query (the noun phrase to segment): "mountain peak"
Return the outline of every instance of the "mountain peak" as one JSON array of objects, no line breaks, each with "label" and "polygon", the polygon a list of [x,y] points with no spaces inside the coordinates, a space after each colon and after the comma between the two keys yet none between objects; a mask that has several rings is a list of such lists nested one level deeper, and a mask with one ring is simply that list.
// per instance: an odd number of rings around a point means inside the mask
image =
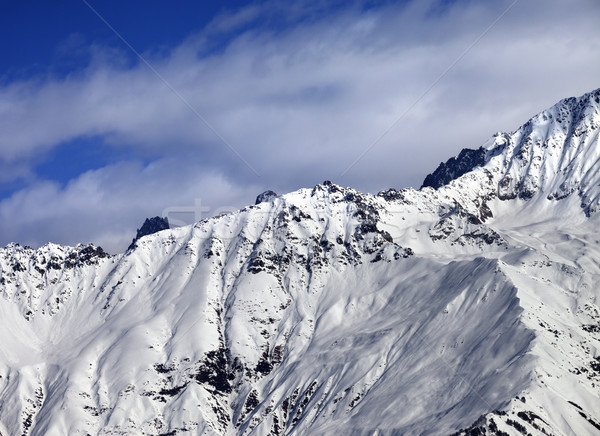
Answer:
[{"label": "mountain peak", "polygon": [[433,173],[427,175],[420,189],[426,187],[431,187],[436,189],[447,184],[451,181],[474,169],[476,167],[483,166],[486,162],[486,152],[483,147],[476,149],[463,149],[457,157],[453,157],[444,163],[441,163]]},{"label": "mountain peak", "polygon": [[[49,244],[37,249],[11,244],[0,250],[0,404],[0,434],[203,434],[207,435],[362,434],[590,434],[600,427],[594,410],[600,410],[598,339],[600,324],[598,215],[585,217],[578,205],[586,204],[590,213],[599,183],[598,92],[585,98],[567,99],[539,114],[512,134],[498,134],[477,150],[464,150],[432,177],[438,188],[387,190],[373,195],[327,182],[279,196],[269,190],[257,197],[258,205],[156,234],[169,226],[165,217],[146,218],[127,253],[111,256],[92,245],[71,247]],[[553,196],[560,187],[567,196]]]},{"label": "mountain peak", "polygon": [[151,218],[146,218],[144,222],[141,227],[137,230],[136,235],[127,250],[128,251],[133,250],[136,246],[136,242],[142,237],[156,233],[160,231],[165,230],[170,228],[168,218],[156,216]]},{"label": "mountain peak", "polygon": [[458,155],[439,165],[437,169],[426,177],[421,188],[430,187],[437,189],[445,186],[480,167],[493,175],[494,193],[502,201],[516,198],[527,200],[540,195],[550,200],[560,200],[576,192],[581,200],[581,206],[588,215],[599,209],[600,193],[600,153],[598,145],[598,131],[600,124],[600,88],[577,98],[573,97],[562,100],[552,107],[537,114],[512,133],[498,133],[479,149],[463,149]]},{"label": "mountain peak", "polygon": [[264,202],[269,202],[276,198],[277,198],[277,194],[273,191],[272,190],[268,190],[258,195],[255,201],[255,205],[257,205]]}]

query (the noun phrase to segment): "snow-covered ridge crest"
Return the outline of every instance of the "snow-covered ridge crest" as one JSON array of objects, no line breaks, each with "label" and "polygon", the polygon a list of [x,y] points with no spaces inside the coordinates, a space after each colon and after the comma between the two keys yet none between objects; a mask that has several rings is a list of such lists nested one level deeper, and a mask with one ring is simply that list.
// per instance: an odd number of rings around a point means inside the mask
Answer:
[{"label": "snow-covered ridge crest", "polygon": [[[594,213],[595,163],[581,160],[598,155],[596,98],[567,99],[512,134],[497,135],[477,153],[464,153],[457,165],[459,176],[446,168],[450,181],[437,189],[390,189],[373,196],[328,182],[287,194],[264,193],[253,206],[186,226],[140,236],[126,253],[112,256],[93,246],[64,247],[50,244],[36,250],[11,244],[0,251],[0,434],[52,435],[121,434],[283,435],[300,434],[522,434],[587,435],[600,428],[600,340],[600,267],[599,214]],[[565,197],[551,195],[566,179],[576,181],[577,188]],[[552,154],[539,158],[535,148]],[[578,219],[568,212],[574,205]]]},{"label": "snow-covered ridge crest", "polygon": [[562,100],[552,107],[536,115],[513,133],[499,133],[477,150],[464,149],[459,156],[440,165],[437,170],[426,178],[424,185],[438,188],[473,171],[493,176],[493,191],[481,193],[494,195],[503,201],[517,198],[527,200],[541,196],[551,200],[561,200],[573,194],[579,197],[581,207],[587,215],[600,211],[600,148],[597,143],[600,124],[600,88],[577,98],[573,97]]},{"label": "snow-covered ridge crest", "polygon": [[[86,245],[80,244],[75,247],[70,247],[49,243],[37,249],[12,243],[0,249],[0,283],[2,296],[8,300],[17,302],[21,307],[22,312],[27,320],[37,312],[51,315],[57,312],[71,296],[75,292],[83,291],[84,285],[77,289],[71,286],[71,278],[79,274],[82,269],[92,270],[99,265],[104,263],[112,257],[101,248],[90,244]],[[60,282],[60,286],[52,286]]]}]

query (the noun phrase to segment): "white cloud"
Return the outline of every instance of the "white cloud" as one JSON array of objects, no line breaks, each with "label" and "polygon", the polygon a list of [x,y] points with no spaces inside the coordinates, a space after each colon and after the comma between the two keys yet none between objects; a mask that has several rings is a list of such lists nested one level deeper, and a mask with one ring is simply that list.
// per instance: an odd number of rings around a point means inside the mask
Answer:
[{"label": "white cloud", "polygon": [[171,159],[164,159],[145,166],[135,162],[120,163],[84,173],[64,187],[52,182],[41,182],[19,192],[0,203],[0,219],[3,224],[0,230],[0,239],[5,242],[13,238],[24,244],[35,245],[58,241],[69,244],[94,242],[113,252],[126,248],[144,218],[164,213],[175,225],[208,217],[220,212],[234,210],[254,200],[255,193],[259,188],[255,185],[241,187],[234,185],[217,173],[208,173],[192,163],[184,163]]},{"label": "white cloud", "polygon": [[[15,168],[13,178],[30,171],[26,164],[61,143],[88,135],[100,135],[116,147],[130,147],[138,156],[152,156],[163,169],[148,179],[149,169],[115,165],[79,177],[65,187],[40,181],[0,203],[2,217],[28,216],[2,229],[3,238],[38,244],[45,238],[68,243],[91,239],[102,244],[127,230],[130,235],[141,214],[156,214],[165,208],[211,195],[213,184],[221,181],[213,202],[227,202],[249,197],[249,189],[274,188],[282,192],[328,179],[368,191],[419,184],[429,170],[464,147],[477,147],[496,131],[515,129],[532,115],[564,97],[578,95],[598,87],[600,35],[597,29],[600,7],[594,1],[552,2],[519,1],[510,12],[480,41],[382,141],[342,178],[341,173],[427,89],[510,3],[454,2],[443,7],[435,2],[414,2],[402,7],[391,5],[365,10],[355,7],[307,20],[297,19],[292,27],[277,31],[255,27],[234,38],[223,51],[205,55],[206,41],[212,35],[285,13],[285,9],[274,9],[267,3],[217,18],[202,34],[191,37],[165,57],[149,57],[150,62],[262,175],[258,179],[181,101],[142,64],[128,67],[116,60],[97,55],[87,69],[59,79],[40,79],[0,86],[0,162]],[[157,192],[126,188],[127,184],[145,186],[140,180],[164,185]],[[179,171],[178,165],[213,175],[199,178],[194,172]],[[33,231],[46,220],[55,220],[55,227]],[[310,13],[295,6],[294,17],[304,17]]]}]

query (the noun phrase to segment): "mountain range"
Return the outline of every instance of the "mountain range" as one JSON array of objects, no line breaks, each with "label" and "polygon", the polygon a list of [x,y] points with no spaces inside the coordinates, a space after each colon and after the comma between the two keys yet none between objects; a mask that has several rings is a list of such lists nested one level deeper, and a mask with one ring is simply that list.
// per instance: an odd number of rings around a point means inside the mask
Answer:
[{"label": "mountain range", "polygon": [[477,149],[465,149],[428,175],[420,189],[390,189],[371,195],[328,182],[282,195],[264,192],[251,207],[170,230],[166,219],[148,219],[126,252],[113,255],[94,245],[63,246],[51,243],[35,249],[12,243],[0,249],[0,435],[328,435],[600,435],[600,144],[600,88],[577,98],[567,98],[537,115],[511,133],[498,133]]}]

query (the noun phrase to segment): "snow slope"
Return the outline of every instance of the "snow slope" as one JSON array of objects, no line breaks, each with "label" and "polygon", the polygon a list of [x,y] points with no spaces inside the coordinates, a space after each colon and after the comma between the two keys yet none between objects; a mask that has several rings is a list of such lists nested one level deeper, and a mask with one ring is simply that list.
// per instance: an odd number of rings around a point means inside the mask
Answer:
[{"label": "snow slope", "polygon": [[600,89],[578,98],[563,100],[510,134],[498,134],[476,153],[463,153],[429,178],[434,188],[392,190],[370,195],[328,182],[281,196],[270,194],[241,211],[141,237],[126,254],[110,255],[93,246],[65,247],[49,244],[36,250],[12,244],[0,250],[0,435],[232,434],[431,434],[590,435],[600,433],[600,287],[600,178],[598,134]]}]

